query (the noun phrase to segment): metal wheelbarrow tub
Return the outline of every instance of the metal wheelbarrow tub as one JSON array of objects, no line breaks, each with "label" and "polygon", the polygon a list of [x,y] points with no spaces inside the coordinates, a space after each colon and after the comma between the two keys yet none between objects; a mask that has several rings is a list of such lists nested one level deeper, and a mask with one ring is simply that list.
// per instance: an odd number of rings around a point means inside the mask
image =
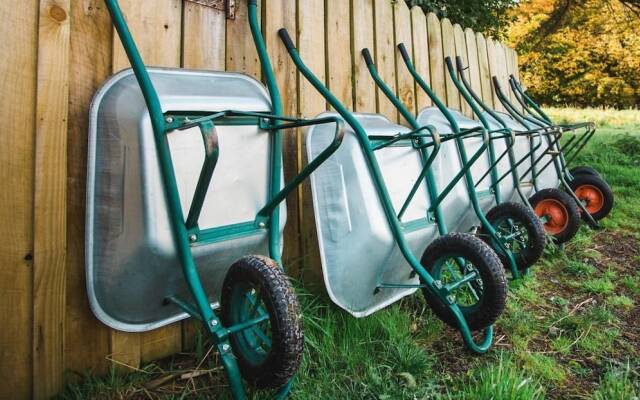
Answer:
[{"label": "metal wheelbarrow tub", "polygon": [[[452,207],[465,215],[457,225],[452,225],[456,231],[467,231],[479,222],[476,214],[469,205],[468,189],[465,180],[460,180],[456,185],[454,194],[444,201],[442,206],[445,210]],[[479,181],[491,166],[488,148],[480,157],[470,170],[474,182],[480,182],[475,188],[481,208],[485,214],[489,210],[496,205],[494,194],[491,189],[491,180],[488,176]],[[437,159],[433,166],[438,188],[442,189],[449,181],[453,175],[449,171],[458,172],[463,168],[455,140],[448,140],[441,145],[442,160]],[[441,110],[436,107],[429,107],[420,111],[416,119],[421,126],[428,125],[434,126],[442,136],[454,133],[451,125]],[[461,131],[476,128],[481,126],[480,122],[466,117],[459,110],[447,109],[458,124]],[[482,145],[482,139],[478,137],[463,138],[464,145],[468,153],[472,154],[479,150]],[[514,197],[515,189],[513,183],[505,178],[498,186],[501,193],[506,200]],[[504,152],[506,148],[505,141],[501,139],[492,141],[497,154]],[[509,170],[509,161],[505,158],[499,162],[496,167],[500,174]],[[452,204],[454,198],[466,200],[467,206],[463,208],[460,204]]]},{"label": "metal wheelbarrow tub", "polygon": [[[165,300],[169,295],[191,298],[175,253],[149,114],[138,84],[131,70],[126,70],[109,79],[97,93],[91,106],[87,184],[86,253],[87,287],[92,310],[103,323],[117,330],[135,332],[151,330],[185,318],[187,314]],[[211,239],[192,248],[204,286],[209,294],[212,305],[216,306],[226,272],[234,261],[247,254],[268,254],[267,229],[253,229],[256,214],[268,200],[270,153],[269,134],[255,125],[220,125],[216,126],[221,152],[199,221],[199,228],[212,231]],[[231,109],[254,112],[271,112],[271,105],[268,93],[258,81],[243,74],[150,68],[149,72],[165,112],[197,111],[212,112]],[[204,157],[204,149],[198,128],[171,132],[167,136],[171,151],[183,212],[187,215]],[[286,210],[283,202],[281,206],[281,227],[285,226]]]},{"label": "metal wheelbarrow tub", "polygon": [[[417,288],[388,288],[377,290],[378,285],[387,282],[410,285],[415,285],[419,282],[405,258],[401,253],[392,234],[359,142],[353,130],[348,128],[341,146],[311,177],[312,196],[325,286],[332,301],[355,317],[364,317],[414,292]],[[394,208],[399,210],[422,168],[420,153],[412,147],[410,140],[376,151],[376,157],[380,165]],[[435,224],[426,216],[429,203],[426,184],[423,182],[403,217],[402,222],[407,241],[414,254],[422,254],[427,246],[438,234]],[[392,135],[409,132],[408,128],[392,123],[383,116],[374,114],[352,114],[365,128],[368,135]],[[331,126],[319,125],[308,129],[306,140],[309,159],[313,159],[331,140]],[[319,117],[339,115],[334,113],[323,113]]]}]

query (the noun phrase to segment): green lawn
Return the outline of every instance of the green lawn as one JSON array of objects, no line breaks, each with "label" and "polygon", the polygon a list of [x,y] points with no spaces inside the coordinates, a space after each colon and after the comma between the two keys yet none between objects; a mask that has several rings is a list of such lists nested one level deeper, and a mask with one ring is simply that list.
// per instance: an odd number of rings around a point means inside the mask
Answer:
[{"label": "green lawn", "polygon": [[[640,111],[584,110],[551,109],[549,113],[560,121],[595,119],[600,127],[599,132],[582,154],[578,163],[595,167],[611,185],[616,197],[616,207],[599,232],[582,227],[577,237],[563,249],[549,247],[544,258],[526,279],[511,283],[507,310],[497,324],[494,347],[487,355],[477,356],[465,350],[457,332],[447,327],[431,314],[419,293],[365,319],[356,319],[302,290],[298,292],[304,307],[306,346],[304,361],[292,393],[292,399],[535,399],[552,398],[632,399],[640,396],[640,217]],[[199,343],[193,353],[145,366],[142,372],[125,375],[114,370],[107,378],[89,377],[65,390],[63,398],[217,398],[221,392],[228,399],[219,365],[212,356],[199,367],[209,372],[193,380],[182,379],[181,373],[193,371],[208,349],[207,343]],[[263,392],[257,397],[268,398]]]}]

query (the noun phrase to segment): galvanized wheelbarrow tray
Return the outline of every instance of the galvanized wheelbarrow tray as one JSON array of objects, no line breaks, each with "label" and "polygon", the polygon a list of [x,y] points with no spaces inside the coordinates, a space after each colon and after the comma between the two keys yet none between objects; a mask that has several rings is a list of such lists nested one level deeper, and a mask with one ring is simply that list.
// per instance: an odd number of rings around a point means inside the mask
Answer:
[{"label": "galvanized wheelbarrow tray", "polygon": [[[279,396],[286,395],[302,358],[303,341],[301,318],[298,302],[281,266],[282,232],[286,220],[284,198],[339,147],[344,133],[342,122],[332,116],[309,121],[281,116],[281,100],[258,23],[256,1],[249,0],[249,21],[269,91],[251,77],[234,73],[145,68],[116,0],[104,0],[133,68],[115,75],[97,93],[91,108],[88,167],[86,250],[87,285],[91,307],[100,320],[117,330],[139,332],[157,328],[190,316],[201,321],[219,353],[235,399],[245,399],[243,378],[256,387],[279,389]],[[287,185],[283,184],[281,130],[325,123],[331,134],[326,148]]]},{"label": "galvanized wheelbarrow tray", "polygon": [[[461,208],[454,208],[457,212],[466,214],[469,221],[467,225],[457,228],[468,229],[470,224],[479,236],[492,246],[516,279],[539,259],[544,249],[545,241],[543,228],[532,211],[518,203],[504,200],[513,198],[516,191],[520,194],[520,188],[511,186],[505,181],[499,187],[496,182],[499,168],[506,168],[510,174],[517,174],[514,168],[505,163],[504,159],[515,143],[512,133],[506,129],[489,130],[478,122],[465,117],[458,111],[448,109],[416,71],[402,42],[398,48],[407,67],[417,83],[433,101],[436,106],[422,110],[416,118],[392,92],[379,76],[372,62],[368,61],[369,71],[377,84],[413,128],[433,124],[443,135],[442,148],[448,149],[444,154],[451,154],[434,167],[434,176],[446,175],[448,170],[465,170],[465,180],[457,185],[454,196],[465,200]],[[463,133],[474,130],[480,131],[489,138],[487,143],[482,146],[477,133],[470,136]],[[486,169],[476,165],[468,171],[465,167],[470,160],[478,158],[478,165],[486,165]],[[485,180],[488,175],[492,180]],[[468,153],[473,155],[470,159]]]},{"label": "galvanized wheelbarrow tray", "polygon": [[[492,340],[492,324],[503,310],[506,293],[506,281],[498,257],[484,242],[468,234],[450,234],[437,237],[441,229],[446,229],[445,220],[456,217],[453,207],[449,215],[441,204],[448,194],[438,194],[432,179],[424,179],[430,175],[432,163],[439,157],[440,138],[431,126],[413,130],[392,123],[382,116],[373,114],[352,114],[342,105],[304,64],[285,29],[280,29],[279,34],[297,68],[337,112],[348,126],[341,146],[317,171],[311,178],[314,208],[325,282],[329,294],[335,303],[356,317],[364,317],[420,289],[434,312],[449,325],[458,328],[466,345],[475,352],[487,352]],[[307,147],[310,158],[314,158],[326,143],[326,127],[314,126],[307,131]],[[454,186],[464,175],[464,170],[452,172]],[[485,331],[480,343],[474,341],[471,331]],[[337,115],[329,112],[318,118]]]}]

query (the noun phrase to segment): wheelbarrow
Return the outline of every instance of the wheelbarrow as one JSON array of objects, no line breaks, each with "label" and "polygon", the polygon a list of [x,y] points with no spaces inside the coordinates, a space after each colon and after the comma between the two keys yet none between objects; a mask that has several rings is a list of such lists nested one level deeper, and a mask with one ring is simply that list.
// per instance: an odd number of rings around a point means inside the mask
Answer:
[{"label": "wheelbarrow", "polygon": [[[452,156],[444,159],[441,164],[435,167],[436,176],[446,174],[449,168],[465,170],[465,181],[458,184],[456,196],[468,200],[463,208],[457,208],[458,213],[465,215],[466,224],[458,227],[464,229],[474,229],[497,253],[506,267],[510,270],[515,280],[541,257],[545,245],[544,230],[538,219],[531,210],[519,203],[511,201],[504,201],[503,195],[514,189],[505,182],[499,188],[496,183],[492,186],[483,179],[490,175],[493,180],[497,179],[497,167],[513,144],[513,139],[502,149],[500,155],[496,156],[496,142],[511,135],[508,130],[502,129],[491,131],[487,130],[478,122],[465,117],[458,111],[448,109],[416,71],[404,45],[400,43],[398,48],[409,71],[419,86],[424,90],[434,103],[435,107],[425,108],[415,118],[379,77],[372,63],[368,66],[374,80],[411,126],[416,127],[432,124],[447,135],[442,137],[449,140],[442,147],[447,145]],[[482,168],[476,168],[470,171],[462,167],[469,165],[468,149],[488,165],[486,171]],[[460,134],[471,129],[480,130],[490,137],[485,147],[480,145],[477,137],[467,136]]]},{"label": "wheelbarrow", "polygon": [[[581,166],[569,167],[596,132],[595,124],[591,122],[586,122],[560,125],[553,122],[541,108],[538,104],[531,99],[512,74],[509,79],[509,84],[514,96],[523,108],[528,118],[532,119],[536,124],[553,127],[563,133],[568,132],[572,133],[571,137],[562,145],[559,141],[556,145],[559,155],[558,160],[559,168],[567,181],[569,185],[570,190],[574,192],[580,203],[583,217],[588,224],[597,228],[597,222],[606,217],[613,208],[614,196],[610,187],[598,172],[591,167]],[[545,164],[542,169],[546,168]]]},{"label": "wheelbarrow", "polygon": [[[472,88],[464,72],[466,68],[463,64],[462,58],[457,56],[455,69],[450,57],[445,59],[450,76],[463,97],[479,120],[486,129],[506,129],[513,133],[516,142],[514,146],[508,150],[509,154],[507,168],[503,175],[493,182],[500,182],[510,173],[520,202],[528,206],[540,219],[544,226],[546,232],[558,243],[564,243],[571,239],[576,234],[580,224],[580,217],[577,205],[573,198],[567,193],[556,188],[558,180],[551,170],[538,178],[531,169],[524,170],[521,176],[518,168],[526,168],[527,164],[533,165],[537,156],[542,160],[546,157],[559,157],[551,148],[543,146],[543,138],[555,137],[557,130],[552,127],[537,127],[530,129],[512,119],[507,115],[496,112],[487,106]],[[523,178],[530,173],[530,180],[524,182]],[[541,190],[540,184],[547,188]],[[526,193],[524,185],[529,189]]]},{"label": "wheelbarrow", "polygon": [[[310,178],[323,275],[327,291],[332,301],[355,317],[365,317],[420,289],[437,316],[459,330],[467,347],[477,353],[487,352],[491,344],[493,332],[492,325],[504,309],[507,290],[504,272],[497,256],[484,242],[468,234],[452,233],[438,237],[438,228],[444,227],[445,220],[457,213],[456,209],[441,207],[439,201],[431,205],[430,200],[438,197],[432,178],[425,180],[440,148],[439,135],[430,126],[414,130],[392,123],[380,114],[352,114],[304,64],[286,30],[281,28],[279,34],[298,70],[338,113],[323,113],[317,118],[340,117],[345,121],[347,128],[342,145]],[[309,158],[316,157],[321,148],[326,145],[326,127],[318,125],[308,129],[306,140]],[[474,341],[472,331],[484,331],[479,343]]]},{"label": "wheelbarrow", "polygon": [[[105,1],[132,67],[110,78],[96,94],[91,107],[88,157],[86,253],[87,287],[92,310],[103,323],[119,331],[144,332],[190,317],[199,320],[218,350],[234,399],[246,398],[244,379],[254,387],[278,390],[278,396],[286,396],[301,361],[304,340],[299,305],[281,264],[282,234],[286,218],[285,197],[337,150],[345,133],[342,120],[329,116],[311,120],[283,117],[279,92],[259,27],[256,0],[249,0],[249,22],[268,88],[252,78],[238,73],[146,68],[116,0]],[[329,126],[327,147],[285,186],[282,164],[282,130],[313,125]]]},{"label": "wheelbarrow", "polygon": [[[560,143],[563,133],[568,131],[561,126],[546,124],[535,118],[524,114],[519,110],[515,106],[503,91],[498,78],[494,76],[492,80],[498,98],[510,115],[521,124],[530,128],[550,128],[556,131],[556,138],[547,137],[548,149],[545,154],[552,154],[545,163],[545,155],[536,158],[531,166],[534,177],[538,177],[553,164],[555,172],[550,174],[555,177],[555,186],[560,185],[576,202],[579,208],[582,219],[595,228],[599,227],[597,220],[605,217],[613,207],[613,194],[609,186],[597,175],[583,174],[596,178],[583,178],[573,181],[580,176],[573,177],[568,170],[564,161],[563,150]],[[576,140],[579,136],[573,135],[564,145],[571,146],[580,141],[584,143],[584,138],[589,138],[593,134],[585,134]],[[583,181],[585,185],[580,191],[576,191]],[[578,198],[579,193],[583,198]],[[522,100],[517,94],[518,99]]]}]

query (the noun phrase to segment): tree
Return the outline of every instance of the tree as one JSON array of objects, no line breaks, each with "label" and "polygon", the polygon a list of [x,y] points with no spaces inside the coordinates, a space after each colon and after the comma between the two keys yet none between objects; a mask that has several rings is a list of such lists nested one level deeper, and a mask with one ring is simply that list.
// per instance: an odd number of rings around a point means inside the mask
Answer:
[{"label": "tree", "polygon": [[532,94],[545,104],[568,104],[586,106],[636,107],[640,105],[640,30],[638,22],[640,10],[640,0],[526,0],[515,11],[516,20],[509,30],[510,40],[517,48],[520,55],[521,73]]},{"label": "tree", "polygon": [[508,27],[514,19],[514,15],[510,11],[518,4],[518,0],[490,0],[486,1],[480,0],[406,0],[409,6],[419,6],[427,12],[435,12],[440,18],[447,17],[454,23],[458,23],[465,28],[470,28],[477,32],[481,32],[497,38],[503,38]]}]

